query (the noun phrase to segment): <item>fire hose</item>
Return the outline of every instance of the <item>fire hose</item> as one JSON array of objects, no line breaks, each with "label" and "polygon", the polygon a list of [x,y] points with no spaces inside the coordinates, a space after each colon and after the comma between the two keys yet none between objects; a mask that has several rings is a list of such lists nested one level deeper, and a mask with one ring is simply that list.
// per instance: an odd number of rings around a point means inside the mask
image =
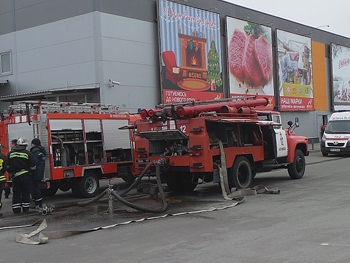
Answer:
[{"label": "fire hose", "polygon": [[[161,213],[167,210],[168,206],[167,201],[166,203],[165,195],[164,191],[162,187],[160,175],[160,166],[166,163],[166,158],[160,158],[159,160],[155,161],[149,163],[135,181],[135,182],[120,194],[116,193],[114,190],[109,188],[107,189],[99,195],[89,201],[79,202],[78,203],[79,206],[84,206],[95,202],[103,197],[107,193],[112,196],[125,205],[137,210],[144,212],[151,213]],[[137,205],[128,201],[123,197],[131,190],[137,186],[145,175],[152,165],[156,165],[156,177],[157,185],[159,192],[160,198],[163,204],[161,208],[152,209]]]},{"label": "fire hose", "polygon": [[214,141],[219,144],[220,154],[220,164],[216,163],[213,164],[218,167],[219,171],[220,179],[220,184],[222,192],[222,194],[225,200],[238,200],[243,202],[245,201],[245,197],[243,196],[261,194],[263,193],[270,194],[279,194],[281,190],[277,189],[269,189],[262,185],[258,185],[254,187],[245,189],[235,189],[237,190],[231,192],[228,181],[227,169],[226,162],[226,158],[224,148],[222,142],[218,139]]}]

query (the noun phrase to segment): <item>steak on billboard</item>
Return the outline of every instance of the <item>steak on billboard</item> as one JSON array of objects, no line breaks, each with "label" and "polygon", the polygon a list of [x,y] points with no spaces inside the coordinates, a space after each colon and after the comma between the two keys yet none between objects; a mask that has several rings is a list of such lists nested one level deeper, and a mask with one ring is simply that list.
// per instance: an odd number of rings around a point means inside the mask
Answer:
[{"label": "steak on billboard", "polygon": [[272,75],[273,73],[273,66],[271,28],[261,25],[233,18],[227,17],[228,62],[230,86],[230,96],[243,95],[254,95],[267,97],[269,99],[269,103],[268,107],[272,108],[274,104],[274,88]]}]

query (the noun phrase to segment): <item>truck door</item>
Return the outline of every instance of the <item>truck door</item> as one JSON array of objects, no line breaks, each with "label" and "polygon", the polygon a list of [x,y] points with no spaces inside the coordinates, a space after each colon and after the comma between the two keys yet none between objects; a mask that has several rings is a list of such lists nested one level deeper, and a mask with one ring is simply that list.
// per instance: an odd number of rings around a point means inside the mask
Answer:
[{"label": "truck door", "polygon": [[276,142],[276,148],[277,158],[279,157],[283,157],[287,156],[288,147],[287,146],[287,141],[286,132],[283,130],[280,117],[279,115],[273,115],[272,118],[275,123],[276,121],[276,125],[273,126],[274,132],[275,132]]}]

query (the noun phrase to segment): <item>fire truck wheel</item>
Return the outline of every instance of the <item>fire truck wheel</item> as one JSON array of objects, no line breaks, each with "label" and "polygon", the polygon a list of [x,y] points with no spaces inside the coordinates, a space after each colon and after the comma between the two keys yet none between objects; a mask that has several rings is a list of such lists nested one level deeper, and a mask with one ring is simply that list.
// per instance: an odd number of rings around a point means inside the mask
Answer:
[{"label": "fire truck wheel", "polygon": [[299,179],[303,177],[305,170],[306,165],[305,161],[305,157],[302,151],[298,149],[296,149],[294,158],[294,162],[288,165],[288,171],[290,178],[295,179]]},{"label": "fire truck wheel", "polygon": [[65,181],[60,181],[62,182],[59,182],[58,186],[59,190],[64,191],[62,192],[66,192],[70,190],[71,188],[71,184],[69,182]]},{"label": "fire truck wheel", "polygon": [[54,196],[58,190],[58,185],[54,183],[51,183],[50,186],[50,188],[46,189],[41,189],[41,192],[42,196],[47,196],[45,197]]},{"label": "fire truck wheel", "polygon": [[257,173],[256,170],[252,169],[252,179],[254,179]]},{"label": "fire truck wheel", "polygon": [[75,179],[75,181],[72,186],[73,194],[77,196],[82,197],[88,198],[96,196],[99,190],[99,180],[97,176],[94,173],[88,172],[81,178]]},{"label": "fire truck wheel", "polygon": [[198,178],[189,174],[184,174],[172,175],[172,179],[166,183],[171,191],[186,193],[192,192],[196,187],[198,183]]},{"label": "fire truck wheel", "polygon": [[328,153],[324,152],[322,152],[322,156],[323,156],[327,157],[328,155]]},{"label": "fire truck wheel", "polygon": [[239,189],[244,188],[249,188],[252,182],[253,177],[252,172],[251,166],[249,161],[246,157],[240,156],[235,160],[233,167],[229,170],[229,181],[233,181],[235,187]]}]

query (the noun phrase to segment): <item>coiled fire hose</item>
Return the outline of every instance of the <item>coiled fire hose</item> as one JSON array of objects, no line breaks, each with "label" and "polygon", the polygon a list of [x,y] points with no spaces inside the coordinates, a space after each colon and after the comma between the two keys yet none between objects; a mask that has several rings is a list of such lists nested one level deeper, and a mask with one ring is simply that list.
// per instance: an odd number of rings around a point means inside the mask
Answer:
[{"label": "coiled fire hose", "polygon": [[[99,195],[92,199],[88,201],[78,202],[77,205],[82,206],[88,205],[95,202],[100,199],[108,192],[119,201],[125,205],[137,210],[148,213],[161,213],[167,210],[168,206],[165,197],[164,191],[162,187],[160,176],[160,166],[166,163],[165,157],[160,159],[149,163],[135,181],[134,183],[121,193],[119,194],[114,191],[110,191],[107,189]],[[130,190],[134,188],[140,183],[142,179],[146,174],[146,172],[150,169],[152,165],[156,165],[156,177],[157,185],[159,192],[160,198],[163,204],[161,208],[153,209],[148,208],[141,206],[135,204],[130,202],[123,198]]]},{"label": "coiled fire hose", "polygon": [[245,196],[250,195],[263,194],[261,193],[272,194],[279,194],[281,190],[277,189],[270,189],[262,185],[258,185],[254,187],[245,189],[235,189],[237,190],[231,192],[228,181],[227,169],[226,162],[226,158],[224,148],[221,140],[218,139],[214,141],[214,142],[218,143],[220,151],[220,164],[216,163],[213,164],[218,168],[220,177],[220,183],[222,194],[225,200],[238,200],[244,202],[245,200]]}]

